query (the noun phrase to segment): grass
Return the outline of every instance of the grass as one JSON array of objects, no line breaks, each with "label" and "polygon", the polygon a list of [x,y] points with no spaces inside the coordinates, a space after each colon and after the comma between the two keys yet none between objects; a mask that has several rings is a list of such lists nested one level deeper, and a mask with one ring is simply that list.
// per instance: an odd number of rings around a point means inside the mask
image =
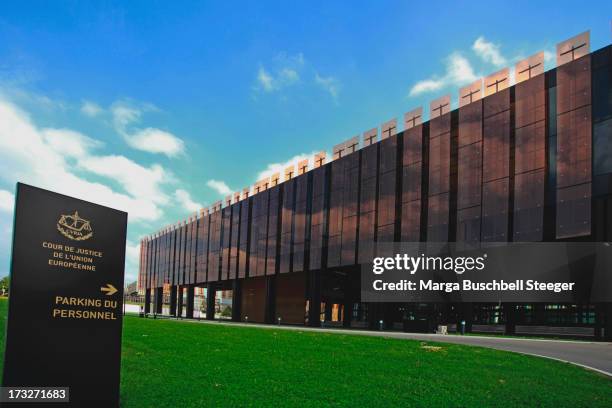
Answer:
[{"label": "grass", "polygon": [[[317,407],[324,406],[490,406],[612,407],[612,379],[569,364],[507,352],[457,345],[328,333],[304,332],[149,319],[127,316],[124,321],[121,385],[121,407],[281,406]],[[0,300],[0,323],[6,323],[6,300]]]}]

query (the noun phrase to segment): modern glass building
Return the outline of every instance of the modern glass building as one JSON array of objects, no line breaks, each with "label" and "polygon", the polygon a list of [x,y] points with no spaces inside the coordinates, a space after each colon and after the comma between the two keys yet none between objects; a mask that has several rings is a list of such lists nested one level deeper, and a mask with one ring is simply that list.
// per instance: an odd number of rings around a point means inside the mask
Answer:
[{"label": "modern glass building", "polygon": [[453,330],[458,322],[465,319],[468,331],[609,338],[612,334],[612,304],[586,304],[364,303],[360,301],[360,264],[372,261],[376,242],[499,242],[612,241],[612,45],[591,53],[588,32],[557,45],[557,68],[544,72],[543,52],[517,63],[512,79],[507,68],[459,90],[459,108],[451,111],[449,96],[432,101],[426,123],[421,108],[406,113],[401,133],[395,119],[334,147],[332,159],[327,161],[324,153],[318,154],[311,169],[307,161],[285,171],[284,178],[274,175],[194,216],[142,240],[139,285],[146,293],[146,312],[162,313],[163,285],[171,287],[169,314],[193,316],[194,309],[204,308],[194,301],[194,287],[206,287],[208,308],[212,311],[217,291],[228,290],[232,293],[232,320],[253,322],[358,327],[389,330],[432,331],[441,323]]}]

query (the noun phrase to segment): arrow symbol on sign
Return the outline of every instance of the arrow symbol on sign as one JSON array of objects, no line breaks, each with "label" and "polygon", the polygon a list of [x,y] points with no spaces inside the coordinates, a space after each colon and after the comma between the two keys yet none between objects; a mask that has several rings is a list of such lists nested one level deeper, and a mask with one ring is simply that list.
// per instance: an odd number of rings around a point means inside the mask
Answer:
[{"label": "arrow symbol on sign", "polygon": [[106,293],[107,296],[110,296],[117,292],[117,290],[112,284],[108,283],[107,283],[106,287],[101,287],[100,289],[101,291]]}]

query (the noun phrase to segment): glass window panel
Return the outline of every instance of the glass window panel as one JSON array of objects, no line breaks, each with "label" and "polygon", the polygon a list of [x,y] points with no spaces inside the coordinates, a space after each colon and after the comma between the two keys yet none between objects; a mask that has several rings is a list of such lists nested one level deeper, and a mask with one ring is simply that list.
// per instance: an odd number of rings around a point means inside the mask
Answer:
[{"label": "glass window panel", "polygon": [[503,242],[508,240],[508,211],[509,189],[509,178],[505,178],[485,183],[483,186],[482,225],[482,241],[497,242]]},{"label": "glass window panel", "polygon": [[545,120],[546,114],[545,75],[539,75],[535,77],[519,83],[515,87],[515,127],[519,128],[536,122]]},{"label": "glass window panel", "polygon": [[558,116],[557,153],[557,187],[563,187],[591,181],[591,106],[587,106]]},{"label": "glass window panel", "polygon": [[393,136],[380,142],[380,173],[384,173],[395,169],[397,165],[397,136]]},{"label": "glass window panel", "polygon": [[510,111],[504,111],[501,113],[484,119],[483,177],[485,182],[509,176],[509,157],[510,135]]},{"label": "glass window panel", "polygon": [[421,195],[422,162],[416,162],[403,168],[402,189],[402,201],[406,202],[420,199]]},{"label": "glass window panel", "polygon": [[591,183],[583,184],[560,189],[557,192],[557,205],[556,236],[558,239],[589,235],[591,232]]},{"label": "glass window panel", "polygon": [[416,242],[420,241],[421,207],[421,200],[415,200],[402,204],[401,238],[405,242]]},{"label": "glass window panel", "polygon": [[460,209],[471,207],[476,205],[480,205],[481,201],[482,165],[482,146],[481,141],[473,144],[467,145],[458,149],[458,189],[457,193],[458,207]]},{"label": "glass window panel", "polygon": [[594,141],[593,139],[594,146],[593,150],[594,154],[594,171],[596,175],[601,175],[603,174],[612,173],[612,118],[594,125]]},{"label": "glass window panel", "polygon": [[427,240],[431,242],[448,242],[449,203],[449,193],[445,193],[434,196],[430,196],[428,200],[429,204],[428,211],[428,219]]},{"label": "glass window panel", "polygon": [[557,70],[557,112],[560,114],[591,104],[591,72],[590,55],[581,58],[558,67]]},{"label": "glass window panel", "polygon": [[418,162],[422,161],[422,153],[423,135],[422,126],[418,126],[404,131],[403,136],[403,164],[404,166]]},{"label": "glass window panel", "polygon": [[481,206],[458,210],[457,215],[457,242],[476,243],[480,241],[481,213]]},{"label": "glass window panel", "polygon": [[378,211],[378,225],[394,224],[395,220],[396,186],[396,173],[393,171],[380,176],[379,190]]},{"label": "glass window panel", "polygon": [[361,263],[370,262],[374,254],[373,249],[374,251],[375,222],[375,212],[369,212],[361,215],[359,221],[359,262]]},{"label": "glass window panel", "polygon": [[460,147],[468,145],[482,140],[482,102],[478,101],[464,106],[459,109],[458,146]]},{"label": "glass window panel", "polygon": [[449,191],[450,161],[450,134],[448,133],[430,139],[430,149],[429,178],[429,191],[430,195],[433,195]]},{"label": "glass window panel", "polygon": [[514,196],[513,236],[514,241],[523,242],[542,241],[543,237],[544,192],[544,186],[545,174],[544,169],[541,169],[515,175]]},{"label": "glass window panel", "polygon": [[521,173],[537,169],[544,168],[546,157],[545,147],[546,143],[546,130],[544,120],[531,124],[515,130],[515,173]]}]

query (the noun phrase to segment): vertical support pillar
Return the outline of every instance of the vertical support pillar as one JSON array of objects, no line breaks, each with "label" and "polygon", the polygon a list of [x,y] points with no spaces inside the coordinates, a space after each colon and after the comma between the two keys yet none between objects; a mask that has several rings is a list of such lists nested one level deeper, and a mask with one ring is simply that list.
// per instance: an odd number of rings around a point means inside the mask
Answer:
[{"label": "vertical support pillar", "polygon": [[459,332],[462,319],[466,322],[465,332],[469,334],[472,330],[473,312],[473,303],[459,303],[459,309],[457,325],[457,331]]},{"label": "vertical support pillar", "polygon": [[502,307],[506,318],[505,330],[505,334],[510,335],[514,335],[516,330],[516,304],[504,303]]},{"label": "vertical support pillar", "polygon": [[186,287],[187,291],[187,297],[186,314],[186,318],[193,318],[194,306],[194,291],[195,287],[191,285],[190,285]]},{"label": "vertical support pillar", "polygon": [[144,308],[144,312],[145,314],[149,314],[150,313],[151,295],[151,290],[146,288],[145,293]]},{"label": "vertical support pillar", "polygon": [[351,323],[352,311],[352,302],[350,298],[349,299],[348,294],[345,293],[345,298],[343,304],[343,327],[350,328]]},{"label": "vertical support pillar", "polygon": [[154,301],[155,303],[154,308],[154,312],[157,314],[162,314],[163,300],[163,288],[159,287],[161,288],[155,288]]},{"label": "vertical support pillar", "polygon": [[236,279],[233,281],[232,300],[232,321],[239,322],[241,314],[241,297],[242,299],[241,290],[242,288],[241,281],[242,280]]},{"label": "vertical support pillar", "polygon": [[215,284],[209,284],[207,288],[206,306],[206,320],[214,320],[215,312],[215,307],[216,289],[214,285]]},{"label": "vertical support pillar", "polygon": [[180,286],[178,286],[177,303],[177,317],[182,317],[183,310],[184,304],[183,297],[183,293],[184,287]]},{"label": "vertical support pillar", "polygon": [[597,340],[601,340],[608,341],[612,340],[612,303],[601,303],[596,305],[596,322],[595,335]]},{"label": "vertical support pillar", "polygon": [[177,286],[171,286],[170,297],[170,310],[169,312],[171,316],[176,316],[177,314]]},{"label": "vertical support pillar", "polygon": [[276,280],[274,275],[269,275],[271,276],[266,276],[266,288],[265,311],[265,323],[272,324],[276,323],[275,308],[276,310]]},{"label": "vertical support pillar", "polygon": [[321,301],[321,271],[317,270],[318,271],[310,271],[308,276],[307,299],[309,301],[308,316],[308,326],[313,327],[320,327]]}]

